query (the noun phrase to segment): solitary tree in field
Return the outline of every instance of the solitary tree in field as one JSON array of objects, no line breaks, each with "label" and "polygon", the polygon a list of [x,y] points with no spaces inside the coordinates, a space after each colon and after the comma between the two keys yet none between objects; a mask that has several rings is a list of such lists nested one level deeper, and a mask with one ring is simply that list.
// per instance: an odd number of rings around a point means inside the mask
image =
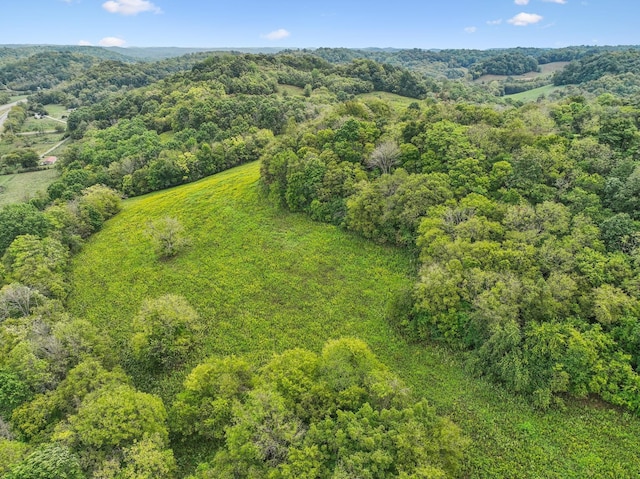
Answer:
[{"label": "solitary tree in field", "polygon": [[401,151],[395,142],[391,141],[385,141],[377,146],[374,150],[371,155],[366,161],[367,166],[371,168],[379,168],[383,174],[389,174],[393,166],[397,164]]},{"label": "solitary tree in field", "polygon": [[176,218],[170,217],[165,217],[156,221],[147,223],[147,233],[153,241],[157,254],[162,258],[169,258],[175,256],[189,244],[189,239],[185,236],[183,226]]}]

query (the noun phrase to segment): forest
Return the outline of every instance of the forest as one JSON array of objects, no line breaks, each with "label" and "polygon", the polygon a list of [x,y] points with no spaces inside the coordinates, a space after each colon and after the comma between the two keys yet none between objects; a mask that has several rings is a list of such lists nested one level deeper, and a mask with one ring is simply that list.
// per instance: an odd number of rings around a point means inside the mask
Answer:
[{"label": "forest", "polygon": [[[634,477],[640,466],[637,455],[619,452],[640,447],[640,78],[638,47],[574,47],[558,49],[458,50],[333,49],[285,50],[276,53],[202,52],[145,61],[98,48],[61,49],[0,47],[0,85],[28,95],[7,113],[0,167],[15,174],[40,168],[38,153],[18,142],[25,122],[55,106],[65,111],[64,147],[56,166],[58,175],[41,194],[0,208],[0,478],[50,478],[527,477],[522,459],[505,457],[507,430],[495,431],[426,382],[432,364],[402,362],[411,355],[445,356],[469,378],[541,421],[553,415],[575,425],[574,414],[610,422],[616,440],[586,453],[587,460],[546,466],[544,446],[527,451],[539,477]],[[272,316],[255,314],[266,325],[280,307],[291,316],[282,332],[269,332],[255,343],[243,328],[251,315],[210,298],[217,295],[235,304],[243,294],[259,297]],[[526,102],[505,94],[511,78],[553,62],[569,62],[564,68],[534,85],[559,89]],[[157,278],[178,273],[188,285],[195,275],[220,279],[182,290],[177,283],[139,288],[133,282],[158,271]],[[518,420],[514,450],[556,439],[535,431],[532,419]],[[340,238],[308,241],[301,265],[289,264],[275,250],[297,247],[315,229]],[[245,253],[247,275],[222,276],[226,263]],[[331,294],[313,282],[308,305],[295,283],[316,279],[336,287]],[[336,298],[347,286],[355,297],[366,298],[375,289],[376,307]],[[316,322],[329,321],[336,333],[318,335]],[[589,443],[593,438],[576,427],[574,441]],[[510,77],[483,84],[476,80],[486,74]],[[317,307],[319,318],[307,318],[302,311]],[[384,257],[394,265],[374,263]]]}]

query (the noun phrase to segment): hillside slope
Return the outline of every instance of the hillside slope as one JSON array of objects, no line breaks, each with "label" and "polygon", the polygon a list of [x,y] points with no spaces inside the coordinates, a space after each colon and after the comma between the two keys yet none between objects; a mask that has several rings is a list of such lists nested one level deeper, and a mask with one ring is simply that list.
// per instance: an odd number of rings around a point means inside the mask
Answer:
[{"label": "hillside slope", "polygon": [[[287,214],[272,207],[259,193],[259,164],[252,163],[188,185],[129,200],[122,213],[107,223],[105,229],[91,240],[74,260],[70,309],[75,315],[89,319],[110,335],[140,387],[156,392],[169,401],[192,363],[170,377],[146,378],[127,361],[131,322],[143,299],[171,292],[184,295],[205,321],[207,340],[192,364],[210,355],[240,354],[264,361],[276,352],[299,346],[318,351],[326,339],[352,335],[366,341],[375,353],[414,389],[460,425],[473,442],[468,452],[464,477],[482,478],[497,477],[633,477],[640,468],[640,457],[628,451],[640,451],[640,420],[607,408],[570,402],[566,410],[536,411],[524,401],[483,380],[469,377],[459,357],[441,349],[408,344],[385,320],[385,310],[394,293],[413,282],[412,260],[395,249],[381,247],[327,225],[313,222],[300,215]],[[180,218],[192,240],[191,247],[173,260],[161,262],[154,257],[150,243],[143,232],[148,221],[165,216]]]}]

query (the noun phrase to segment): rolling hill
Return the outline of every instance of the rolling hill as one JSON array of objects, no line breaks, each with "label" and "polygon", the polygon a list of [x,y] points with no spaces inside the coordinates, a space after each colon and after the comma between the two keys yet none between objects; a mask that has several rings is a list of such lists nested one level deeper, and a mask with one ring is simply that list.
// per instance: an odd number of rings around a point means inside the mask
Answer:
[{"label": "rolling hill", "polygon": [[[382,247],[328,225],[316,223],[301,215],[284,213],[263,197],[259,183],[259,164],[254,162],[197,182],[125,201],[123,212],[107,223],[103,231],[93,237],[73,262],[70,310],[75,316],[87,318],[110,336],[138,387],[161,395],[169,403],[189,368],[209,355],[239,354],[263,362],[275,353],[297,346],[317,351],[327,339],[345,336],[360,338],[417,392],[460,425],[473,442],[466,455],[464,477],[634,477],[640,467],[640,457],[630,452],[640,450],[640,419],[594,402],[567,401],[567,408],[539,412],[525,401],[482,379],[471,377],[464,369],[461,357],[439,347],[409,344],[385,317],[393,294],[411,284],[416,270],[411,257],[397,249]],[[131,320],[144,299],[170,293],[183,294],[204,320],[204,345],[191,362],[169,376],[146,377],[131,360],[128,342],[132,334]],[[153,254],[151,244],[144,231],[148,221],[166,216],[179,218],[191,239],[191,246],[174,260],[160,261]]]}]

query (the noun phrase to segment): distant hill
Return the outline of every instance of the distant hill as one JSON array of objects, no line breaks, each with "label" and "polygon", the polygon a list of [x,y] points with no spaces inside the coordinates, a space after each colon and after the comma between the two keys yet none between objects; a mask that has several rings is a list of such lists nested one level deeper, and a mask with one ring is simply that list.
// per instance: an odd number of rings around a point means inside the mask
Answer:
[{"label": "distant hill", "polygon": [[174,47],[108,47],[107,50],[120,54],[124,56],[144,61],[151,61],[177,57],[193,53],[212,52],[230,52],[274,54],[283,50],[283,48],[270,47],[258,48],[196,48]]},{"label": "distant hill", "polygon": [[126,62],[136,61],[135,58],[126,54],[101,47],[91,46],[67,45],[26,45],[4,44],[0,46],[0,65],[3,63],[29,57],[35,54],[50,52],[64,52],[77,53],[105,60],[114,60]]},{"label": "distant hill", "polygon": [[572,62],[562,71],[557,73],[553,82],[557,85],[578,84],[597,80],[606,75],[636,74],[640,74],[640,51],[636,49],[629,49],[625,51],[604,52],[584,57],[577,61]]},{"label": "distant hill", "polygon": [[96,57],[68,51],[50,51],[35,53],[29,56],[6,63],[0,67],[0,83],[13,90],[26,91],[34,91],[38,89],[46,89],[55,86],[61,82],[80,75],[103,60]]}]

